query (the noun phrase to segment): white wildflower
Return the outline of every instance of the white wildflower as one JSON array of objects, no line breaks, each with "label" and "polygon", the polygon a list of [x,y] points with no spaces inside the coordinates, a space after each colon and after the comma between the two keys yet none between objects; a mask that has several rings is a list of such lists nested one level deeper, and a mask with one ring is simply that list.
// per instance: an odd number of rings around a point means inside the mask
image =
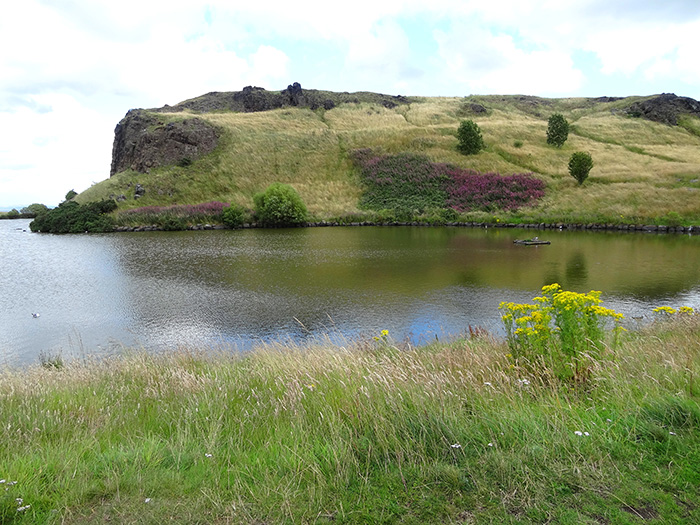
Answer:
[{"label": "white wildflower", "polygon": [[461,445],[459,443],[455,443],[451,445],[449,445],[453,448],[461,448]]},{"label": "white wildflower", "polygon": [[205,453],[205,457],[210,458],[213,456],[211,453]]},{"label": "white wildflower", "polygon": [[17,508],[17,512],[22,512],[30,508],[31,506],[31,504],[29,504],[25,506],[21,506]]},{"label": "white wildflower", "polygon": [[495,445],[491,442],[489,442],[488,445],[489,447],[493,447]]},{"label": "white wildflower", "polygon": [[676,435],[676,433],[672,431],[669,431],[669,434],[672,435]]},{"label": "white wildflower", "polygon": [[574,435],[581,436],[584,434],[582,432],[577,430],[578,431],[573,432],[576,434]]},{"label": "white wildflower", "polygon": [[144,500],[145,503],[149,503],[151,502],[151,498],[149,497],[150,498],[145,498],[145,502]]},{"label": "white wildflower", "polygon": [[589,432],[584,432],[584,434],[583,432],[584,436],[590,436]]},{"label": "white wildflower", "polygon": [[485,383],[484,381],[484,386],[492,386],[492,383],[487,381]]}]

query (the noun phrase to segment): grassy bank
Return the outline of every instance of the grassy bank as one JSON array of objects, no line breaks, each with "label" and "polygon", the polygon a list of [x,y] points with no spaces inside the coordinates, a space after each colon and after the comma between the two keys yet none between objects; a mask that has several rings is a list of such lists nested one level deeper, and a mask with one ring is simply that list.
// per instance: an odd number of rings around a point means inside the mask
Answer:
[{"label": "grassy bank", "polygon": [[[121,210],[143,206],[166,206],[174,204],[198,204],[210,201],[234,202],[251,209],[253,195],[274,182],[289,183],[300,193],[315,220],[362,214],[358,207],[363,191],[359,171],[350,160],[352,150],[366,148],[389,155],[407,152],[424,155],[435,162],[452,164],[460,168],[508,175],[530,171],[546,184],[546,196],[534,206],[510,212],[464,214],[463,220],[483,222],[485,215],[505,222],[528,223],[700,224],[700,137],[691,131],[700,124],[689,116],[682,126],[671,126],[628,116],[624,111],[637,97],[608,102],[589,99],[541,99],[513,96],[477,96],[461,98],[417,98],[392,108],[366,103],[344,103],[330,110],[293,107],[259,113],[235,113],[225,112],[197,114],[223,131],[218,149],[189,165],[152,169],[147,175],[125,170],[85,191],[77,199],[82,203],[124,194]],[[456,129],[464,118],[473,119],[481,128],[486,147],[480,154],[465,156],[457,151]],[[554,112],[561,112],[572,125],[568,140],[560,149],[546,144],[547,118]],[[574,151],[588,151],[595,162],[589,178],[581,187],[568,173],[568,160]],[[139,184],[147,191],[140,199],[134,200],[135,185]],[[487,109],[482,113],[471,113],[471,106],[478,103]]]},{"label": "grassy bank", "polygon": [[621,343],[592,363],[592,377],[584,383],[561,383],[512,365],[507,345],[478,333],[461,341],[416,348],[398,345],[384,336],[343,346],[265,347],[244,356],[185,353],[151,356],[139,352],[100,362],[75,362],[0,374],[0,523],[86,523],[110,521],[124,523],[378,523],[688,523],[700,521],[700,316],[685,316],[672,322],[655,325],[643,332],[623,334]]}]

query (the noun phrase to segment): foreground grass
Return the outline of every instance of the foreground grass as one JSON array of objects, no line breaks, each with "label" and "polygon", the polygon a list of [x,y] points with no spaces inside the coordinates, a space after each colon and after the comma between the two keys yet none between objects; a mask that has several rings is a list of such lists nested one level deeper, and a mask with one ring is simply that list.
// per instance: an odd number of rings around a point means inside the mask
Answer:
[{"label": "foreground grass", "polygon": [[0,523],[159,523],[168,520],[189,523],[700,523],[700,323],[695,316],[682,322],[654,326],[646,332],[628,334],[620,347],[595,364],[594,379],[586,385],[562,386],[509,366],[505,344],[483,337],[413,349],[380,340],[346,346],[265,347],[244,356],[183,353],[155,356],[138,353],[94,363],[74,362],[62,368],[3,372],[0,382]]},{"label": "foreground grass", "polygon": [[[389,109],[368,103],[342,104],[329,111],[289,108],[260,113],[214,113],[197,115],[222,129],[221,145],[211,154],[186,167],[173,166],[151,170],[147,175],[124,171],[86,190],[76,199],[82,203],[124,194],[127,198],[119,209],[150,205],[195,204],[216,200],[252,207],[252,196],[274,182],[289,183],[300,193],[314,218],[327,219],[360,212],[357,207],[363,190],[358,174],[349,159],[349,151],[366,147],[388,154],[407,152],[425,154],[433,161],[451,163],[463,168],[505,174],[532,172],[547,184],[547,197],[534,207],[511,213],[495,212],[505,222],[623,223],[632,224],[680,222],[687,225],[700,223],[700,136],[691,130],[700,129],[700,120],[687,118],[682,126],[670,126],[626,116],[624,109],[637,99],[633,97],[614,102],[601,102],[590,99],[527,99],[515,96],[474,96],[470,97],[412,99],[411,103]],[[487,149],[476,155],[464,156],[457,151],[456,130],[464,118],[473,119],[481,128]],[[561,149],[546,144],[547,118],[555,111],[564,114],[573,127],[568,140]],[[588,151],[595,162],[589,178],[581,188],[568,173],[568,160],[574,151]],[[478,102],[488,109],[487,113],[471,114],[468,107]],[[137,201],[132,198],[137,183],[146,188],[146,194]],[[484,220],[483,212],[464,219]]]}]

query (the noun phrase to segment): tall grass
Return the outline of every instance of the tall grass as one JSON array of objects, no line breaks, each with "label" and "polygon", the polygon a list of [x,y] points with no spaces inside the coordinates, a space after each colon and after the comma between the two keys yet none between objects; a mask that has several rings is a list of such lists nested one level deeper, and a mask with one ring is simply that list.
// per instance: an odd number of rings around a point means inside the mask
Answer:
[{"label": "tall grass", "polygon": [[644,517],[671,523],[700,521],[700,406],[700,324],[697,316],[685,316],[627,335],[607,358],[592,362],[594,380],[581,386],[548,382],[511,362],[507,345],[476,330],[464,340],[418,348],[396,343],[387,335],[343,345],[320,344],[304,347],[264,346],[245,356],[181,351],[162,355],[129,353],[117,359],[67,362],[62,369],[34,368],[0,374],[0,506],[2,523],[78,523],[110,521],[125,523],[375,523],[632,523]]}]

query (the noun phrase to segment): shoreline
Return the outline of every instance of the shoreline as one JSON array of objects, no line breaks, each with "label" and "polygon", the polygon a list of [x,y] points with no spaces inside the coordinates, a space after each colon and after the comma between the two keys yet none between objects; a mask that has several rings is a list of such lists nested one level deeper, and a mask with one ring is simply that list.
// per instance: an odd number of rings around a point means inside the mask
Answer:
[{"label": "shoreline", "polygon": [[[398,221],[386,222],[379,222],[367,221],[346,223],[338,221],[325,221],[311,222],[298,226],[287,226],[287,228],[341,227],[382,226],[445,227],[479,228],[524,229],[549,230],[594,231],[609,231],[655,233],[680,233],[696,235],[700,234],[700,226],[680,226],[633,224],[604,224],[588,223],[584,224],[574,223],[522,223],[456,222],[447,222],[443,224],[432,224],[424,222],[412,221],[402,222]],[[273,227],[267,227],[254,223],[246,223],[238,228],[230,228],[224,225],[207,223],[193,225],[181,230],[170,230],[174,231],[191,231],[237,229],[281,229]],[[113,231],[117,233],[130,232],[167,231],[163,227],[156,225],[144,225],[140,226],[116,226]]]}]

